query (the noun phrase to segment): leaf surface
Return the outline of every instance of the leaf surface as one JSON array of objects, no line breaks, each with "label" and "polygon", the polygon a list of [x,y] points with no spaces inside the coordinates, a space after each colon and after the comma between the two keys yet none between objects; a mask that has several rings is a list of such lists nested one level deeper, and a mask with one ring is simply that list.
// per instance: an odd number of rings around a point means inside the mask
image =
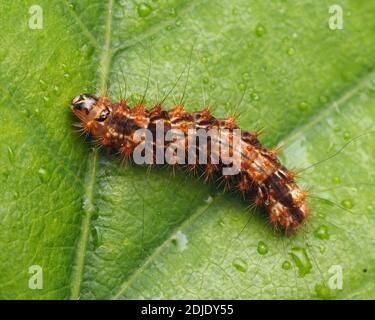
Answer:
[{"label": "leaf surface", "polygon": [[[0,298],[62,299],[207,298],[238,299],[261,298],[375,298],[375,260],[374,246],[375,223],[374,184],[375,146],[372,130],[375,124],[375,13],[371,2],[342,0],[339,4],[343,9],[344,30],[331,30],[328,25],[330,2],[321,0],[296,3],[289,1],[159,1],[155,2],[123,1],[59,1],[38,1],[43,11],[43,30],[29,29],[31,1],[23,1],[22,5],[7,0],[1,3],[0,94],[0,294]],[[249,212],[249,203],[233,193],[223,193],[217,188],[178,170],[174,174],[165,167],[148,172],[146,168],[123,164],[119,158],[103,150],[94,150],[70,125],[76,121],[69,110],[70,99],[81,92],[109,93],[113,100],[126,93],[133,102],[147,90],[146,101],[149,106],[174,87],[165,104],[170,109],[184,92],[186,78],[186,108],[192,111],[210,105],[218,117],[237,112],[241,128],[248,130],[265,129],[260,141],[269,148],[283,143],[282,160],[288,167],[301,169],[298,180],[310,193],[311,216],[307,224],[292,238],[274,231],[262,212]],[[29,286],[32,265],[43,267],[43,290],[31,290]],[[336,277],[342,270],[342,289]],[[303,169],[325,159],[307,170]]]}]

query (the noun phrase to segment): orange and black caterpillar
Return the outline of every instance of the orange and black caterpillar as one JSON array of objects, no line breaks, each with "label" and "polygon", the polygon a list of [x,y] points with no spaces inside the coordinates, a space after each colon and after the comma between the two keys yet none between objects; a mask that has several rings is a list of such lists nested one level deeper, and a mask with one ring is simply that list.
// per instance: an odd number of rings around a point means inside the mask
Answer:
[{"label": "orange and black caterpillar", "polygon": [[[186,112],[181,104],[168,111],[163,109],[159,103],[147,111],[142,103],[137,104],[134,108],[130,108],[125,100],[114,104],[105,96],[100,97],[90,94],[81,94],[72,100],[72,111],[81,120],[84,130],[98,139],[102,145],[117,149],[125,157],[132,156],[134,149],[143,141],[135,138],[135,132],[139,129],[147,129],[154,133],[157,124],[162,124],[166,132],[171,129],[178,129],[185,133],[191,128],[209,130],[214,128],[220,131],[238,129],[234,118],[220,119],[213,117],[208,109],[198,112]],[[255,132],[241,131],[241,149],[237,149],[232,146],[231,154],[238,153],[241,159],[241,163],[238,174],[232,175],[222,175],[223,162],[219,160],[218,164],[207,163],[203,165],[205,177],[221,176],[229,187],[236,188],[249,199],[254,199],[255,205],[266,207],[270,220],[275,226],[280,227],[287,231],[297,229],[308,218],[308,208],[306,202],[307,193],[299,188],[294,180],[294,174],[283,166],[277,158],[275,151],[271,151],[261,145]],[[153,144],[153,155],[155,160],[155,149],[156,141],[154,137]],[[188,168],[194,170],[199,166],[190,164]],[[199,144],[196,148],[196,153],[200,152]]]}]

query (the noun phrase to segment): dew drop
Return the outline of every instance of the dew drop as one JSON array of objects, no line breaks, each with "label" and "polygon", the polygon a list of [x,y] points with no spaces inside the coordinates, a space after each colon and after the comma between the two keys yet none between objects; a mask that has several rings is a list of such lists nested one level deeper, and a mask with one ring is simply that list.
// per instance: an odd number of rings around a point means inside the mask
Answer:
[{"label": "dew drop", "polygon": [[249,48],[253,48],[254,44],[252,41],[250,41],[247,43],[247,47]]},{"label": "dew drop", "polygon": [[49,175],[47,170],[43,168],[41,168],[38,170],[38,174],[41,181],[42,182],[44,183],[48,181]]},{"label": "dew drop", "polygon": [[234,268],[240,272],[246,272],[248,268],[246,261],[244,259],[237,257],[232,262],[232,266],[233,264]]},{"label": "dew drop", "polygon": [[242,78],[246,81],[250,80],[250,76],[248,72],[244,72],[242,75]]},{"label": "dew drop", "polygon": [[345,140],[349,140],[351,136],[349,132],[345,132],[343,136]]},{"label": "dew drop", "polygon": [[296,50],[293,48],[291,47],[287,49],[287,53],[289,56],[293,56],[295,54]]},{"label": "dew drop", "polygon": [[65,73],[64,76],[65,79],[69,79],[70,78],[70,74],[69,73]]},{"label": "dew drop", "polygon": [[103,240],[101,231],[96,227],[95,227],[91,229],[92,242],[93,240],[94,249],[96,249],[102,245],[103,244]]},{"label": "dew drop", "polygon": [[320,225],[314,232],[314,234],[317,238],[322,239],[329,239],[330,236],[328,231],[328,227],[325,225]]},{"label": "dew drop", "polygon": [[286,270],[290,270],[291,269],[291,265],[290,261],[286,260],[282,263],[282,269]]},{"label": "dew drop", "polygon": [[336,176],[333,176],[332,178],[332,182],[336,184],[340,184],[341,182],[341,181],[340,177]]},{"label": "dew drop", "polygon": [[265,35],[266,31],[265,27],[261,24],[258,24],[255,29],[255,32],[256,36],[261,37],[264,35]]},{"label": "dew drop", "polygon": [[262,255],[263,255],[267,254],[269,249],[268,250],[268,246],[262,241],[259,241],[258,244],[257,248],[257,252]]},{"label": "dew drop", "polygon": [[368,204],[367,209],[369,212],[373,212],[374,210],[374,206],[370,205],[369,206]]},{"label": "dew drop", "polygon": [[164,49],[166,52],[170,52],[171,51],[171,47],[169,45],[165,45],[164,48]]},{"label": "dew drop", "polygon": [[244,83],[239,83],[238,86],[241,91],[245,91],[246,89],[246,84]]},{"label": "dew drop", "polygon": [[207,78],[203,78],[202,82],[204,83],[202,84],[208,84],[209,83],[209,79]]},{"label": "dew drop", "polygon": [[10,147],[8,145],[8,158],[11,164],[13,165],[15,164],[16,156],[14,150]]},{"label": "dew drop", "polygon": [[204,201],[208,204],[211,204],[213,200],[213,197],[212,196],[208,196],[208,198]]},{"label": "dew drop", "polygon": [[137,12],[140,18],[141,16],[142,18],[148,16],[153,10],[153,9],[149,4],[145,3],[140,3],[137,7]]},{"label": "dew drop", "polygon": [[49,101],[49,97],[46,95],[47,96],[43,96],[43,98],[44,102],[48,102]]},{"label": "dew drop", "polygon": [[318,217],[323,219],[324,218],[326,217],[325,213],[320,212],[319,214],[318,212]]},{"label": "dew drop", "polygon": [[300,278],[301,277],[303,277],[311,271],[312,265],[309,257],[305,248],[296,247],[291,250],[290,254],[295,264],[298,269]]},{"label": "dew drop", "polygon": [[173,239],[172,238],[172,243],[177,247],[180,252],[181,252],[187,249],[188,240],[186,235],[180,231],[178,231],[175,235]]},{"label": "dew drop", "polygon": [[326,247],[322,245],[320,246],[319,247],[319,251],[321,254],[325,253],[326,249]]},{"label": "dew drop", "polygon": [[237,8],[233,8],[232,10],[232,14],[235,16],[239,15],[238,14],[238,9]]},{"label": "dew drop", "polygon": [[261,98],[259,96],[256,92],[252,92],[250,95],[251,100],[253,101],[257,101]]},{"label": "dew drop", "polygon": [[331,291],[328,287],[325,282],[320,282],[322,283],[317,283],[314,288],[314,290],[317,296],[322,299],[330,299],[331,297]]},{"label": "dew drop", "polygon": [[345,199],[347,200],[343,200],[341,203],[343,207],[349,209],[353,208],[353,202],[349,199]]},{"label": "dew drop", "polygon": [[175,8],[171,8],[173,9],[170,9],[170,16],[175,17],[177,16],[177,13]]},{"label": "dew drop", "polygon": [[39,80],[40,86],[42,90],[46,90],[47,88],[47,84],[44,80],[40,79],[42,80]]},{"label": "dew drop", "polygon": [[208,58],[205,56],[204,55],[201,59],[201,60],[203,63],[207,63],[208,62]]},{"label": "dew drop", "polygon": [[334,129],[335,132],[340,132],[341,130],[341,128],[339,127],[337,127],[335,128]]},{"label": "dew drop", "polygon": [[304,102],[300,102],[298,105],[298,109],[302,111],[306,110],[308,106],[308,105],[307,103],[303,101]]}]

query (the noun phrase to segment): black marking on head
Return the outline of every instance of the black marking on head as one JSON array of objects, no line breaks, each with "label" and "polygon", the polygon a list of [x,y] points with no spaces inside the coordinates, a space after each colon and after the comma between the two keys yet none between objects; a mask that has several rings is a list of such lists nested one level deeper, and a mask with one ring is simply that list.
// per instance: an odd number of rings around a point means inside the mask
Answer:
[{"label": "black marking on head", "polygon": [[101,113],[99,117],[100,118],[94,119],[97,121],[102,122],[106,120],[110,114],[110,110],[107,106]]}]

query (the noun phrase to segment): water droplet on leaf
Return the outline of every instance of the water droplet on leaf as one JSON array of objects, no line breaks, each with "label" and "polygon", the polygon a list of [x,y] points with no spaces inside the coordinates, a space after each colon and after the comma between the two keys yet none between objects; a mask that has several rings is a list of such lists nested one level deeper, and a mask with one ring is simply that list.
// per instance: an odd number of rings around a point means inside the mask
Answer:
[{"label": "water droplet on leaf", "polygon": [[333,177],[332,178],[332,182],[336,184],[340,184],[341,182],[341,181],[340,177],[336,176],[335,176]]},{"label": "water droplet on leaf", "polygon": [[283,262],[282,265],[282,269],[286,270],[290,270],[291,269],[291,265],[290,261],[287,261],[287,260]]},{"label": "water droplet on leaf", "polygon": [[92,229],[91,234],[94,247],[95,250],[103,244],[103,242],[102,234],[99,228],[95,227],[93,228]]},{"label": "water droplet on leaf", "polygon": [[309,105],[305,102],[300,102],[298,105],[298,109],[302,111],[306,110],[308,106]]},{"label": "water droplet on leaf", "polygon": [[38,170],[38,174],[41,181],[42,182],[44,183],[48,181],[49,175],[47,170],[43,168],[41,168]]},{"label": "water droplet on leaf", "polygon": [[262,255],[263,255],[267,254],[269,249],[268,250],[268,246],[262,241],[259,241],[258,244],[257,248],[257,252]]},{"label": "water droplet on leaf", "polygon": [[325,282],[322,282],[315,285],[314,290],[317,296],[322,299],[330,299],[331,297],[331,290],[330,290]]},{"label": "water droplet on leaf", "polygon": [[246,272],[248,268],[246,261],[244,259],[237,257],[232,261],[232,265],[239,271],[242,272]]},{"label": "water droplet on leaf", "polygon": [[180,231],[178,231],[172,240],[172,242],[178,249],[178,250],[182,252],[183,251],[187,249],[187,246],[188,240],[186,235]]},{"label": "water droplet on leaf", "polygon": [[255,29],[255,32],[256,36],[261,37],[266,33],[266,29],[265,28],[262,24],[258,24]]},{"label": "water droplet on leaf", "polygon": [[312,267],[311,261],[309,257],[305,248],[296,247],[291,250],[290,254],[299,272],[299,276],[302,277],[309,273]]},{"label": "water droplet on leaf", "polygon": [[317,238],[322,239],[329,239],[330,236],[328,231],[328,227],[325,225],[320,225],[314,232],[314,234]]},{"label": "water droplet on leaf", "polygon": [[291,47],[287,49],[287,53],[289,56],[293,56],[295,53],[296,52],[294,48]]},{"label": "water droplet on leaf", "polygon": [[246,84],[244,83],[239,83],[238,86],[241,91],[245,91],[246,89]]},{"label": "water droplet on leaf", "polygon": [[153,9],[149,4],[145,3],[140,3],[137,7],[137,12],[140,18],[141,16],[142,18],[148,16],[153,10]]},{"label": "water droplet on leaf", "polygon": [[353,202],[349,199],[345,199],[347,200],[343,200],[341,203],[343,207],[349,209],[353,208]]},{"label": "water droplet on leaf", "polygon": [[10,147],[8,145],[8,158],[11,164],[14,165],[15,163],[16,156],[14,150]]},{"label": "water droplet on leaf", "polygon": [[256,92],[252,92],[250,95],[251,100],[253,101],[257,101],[261,98],[259,96]]}]

